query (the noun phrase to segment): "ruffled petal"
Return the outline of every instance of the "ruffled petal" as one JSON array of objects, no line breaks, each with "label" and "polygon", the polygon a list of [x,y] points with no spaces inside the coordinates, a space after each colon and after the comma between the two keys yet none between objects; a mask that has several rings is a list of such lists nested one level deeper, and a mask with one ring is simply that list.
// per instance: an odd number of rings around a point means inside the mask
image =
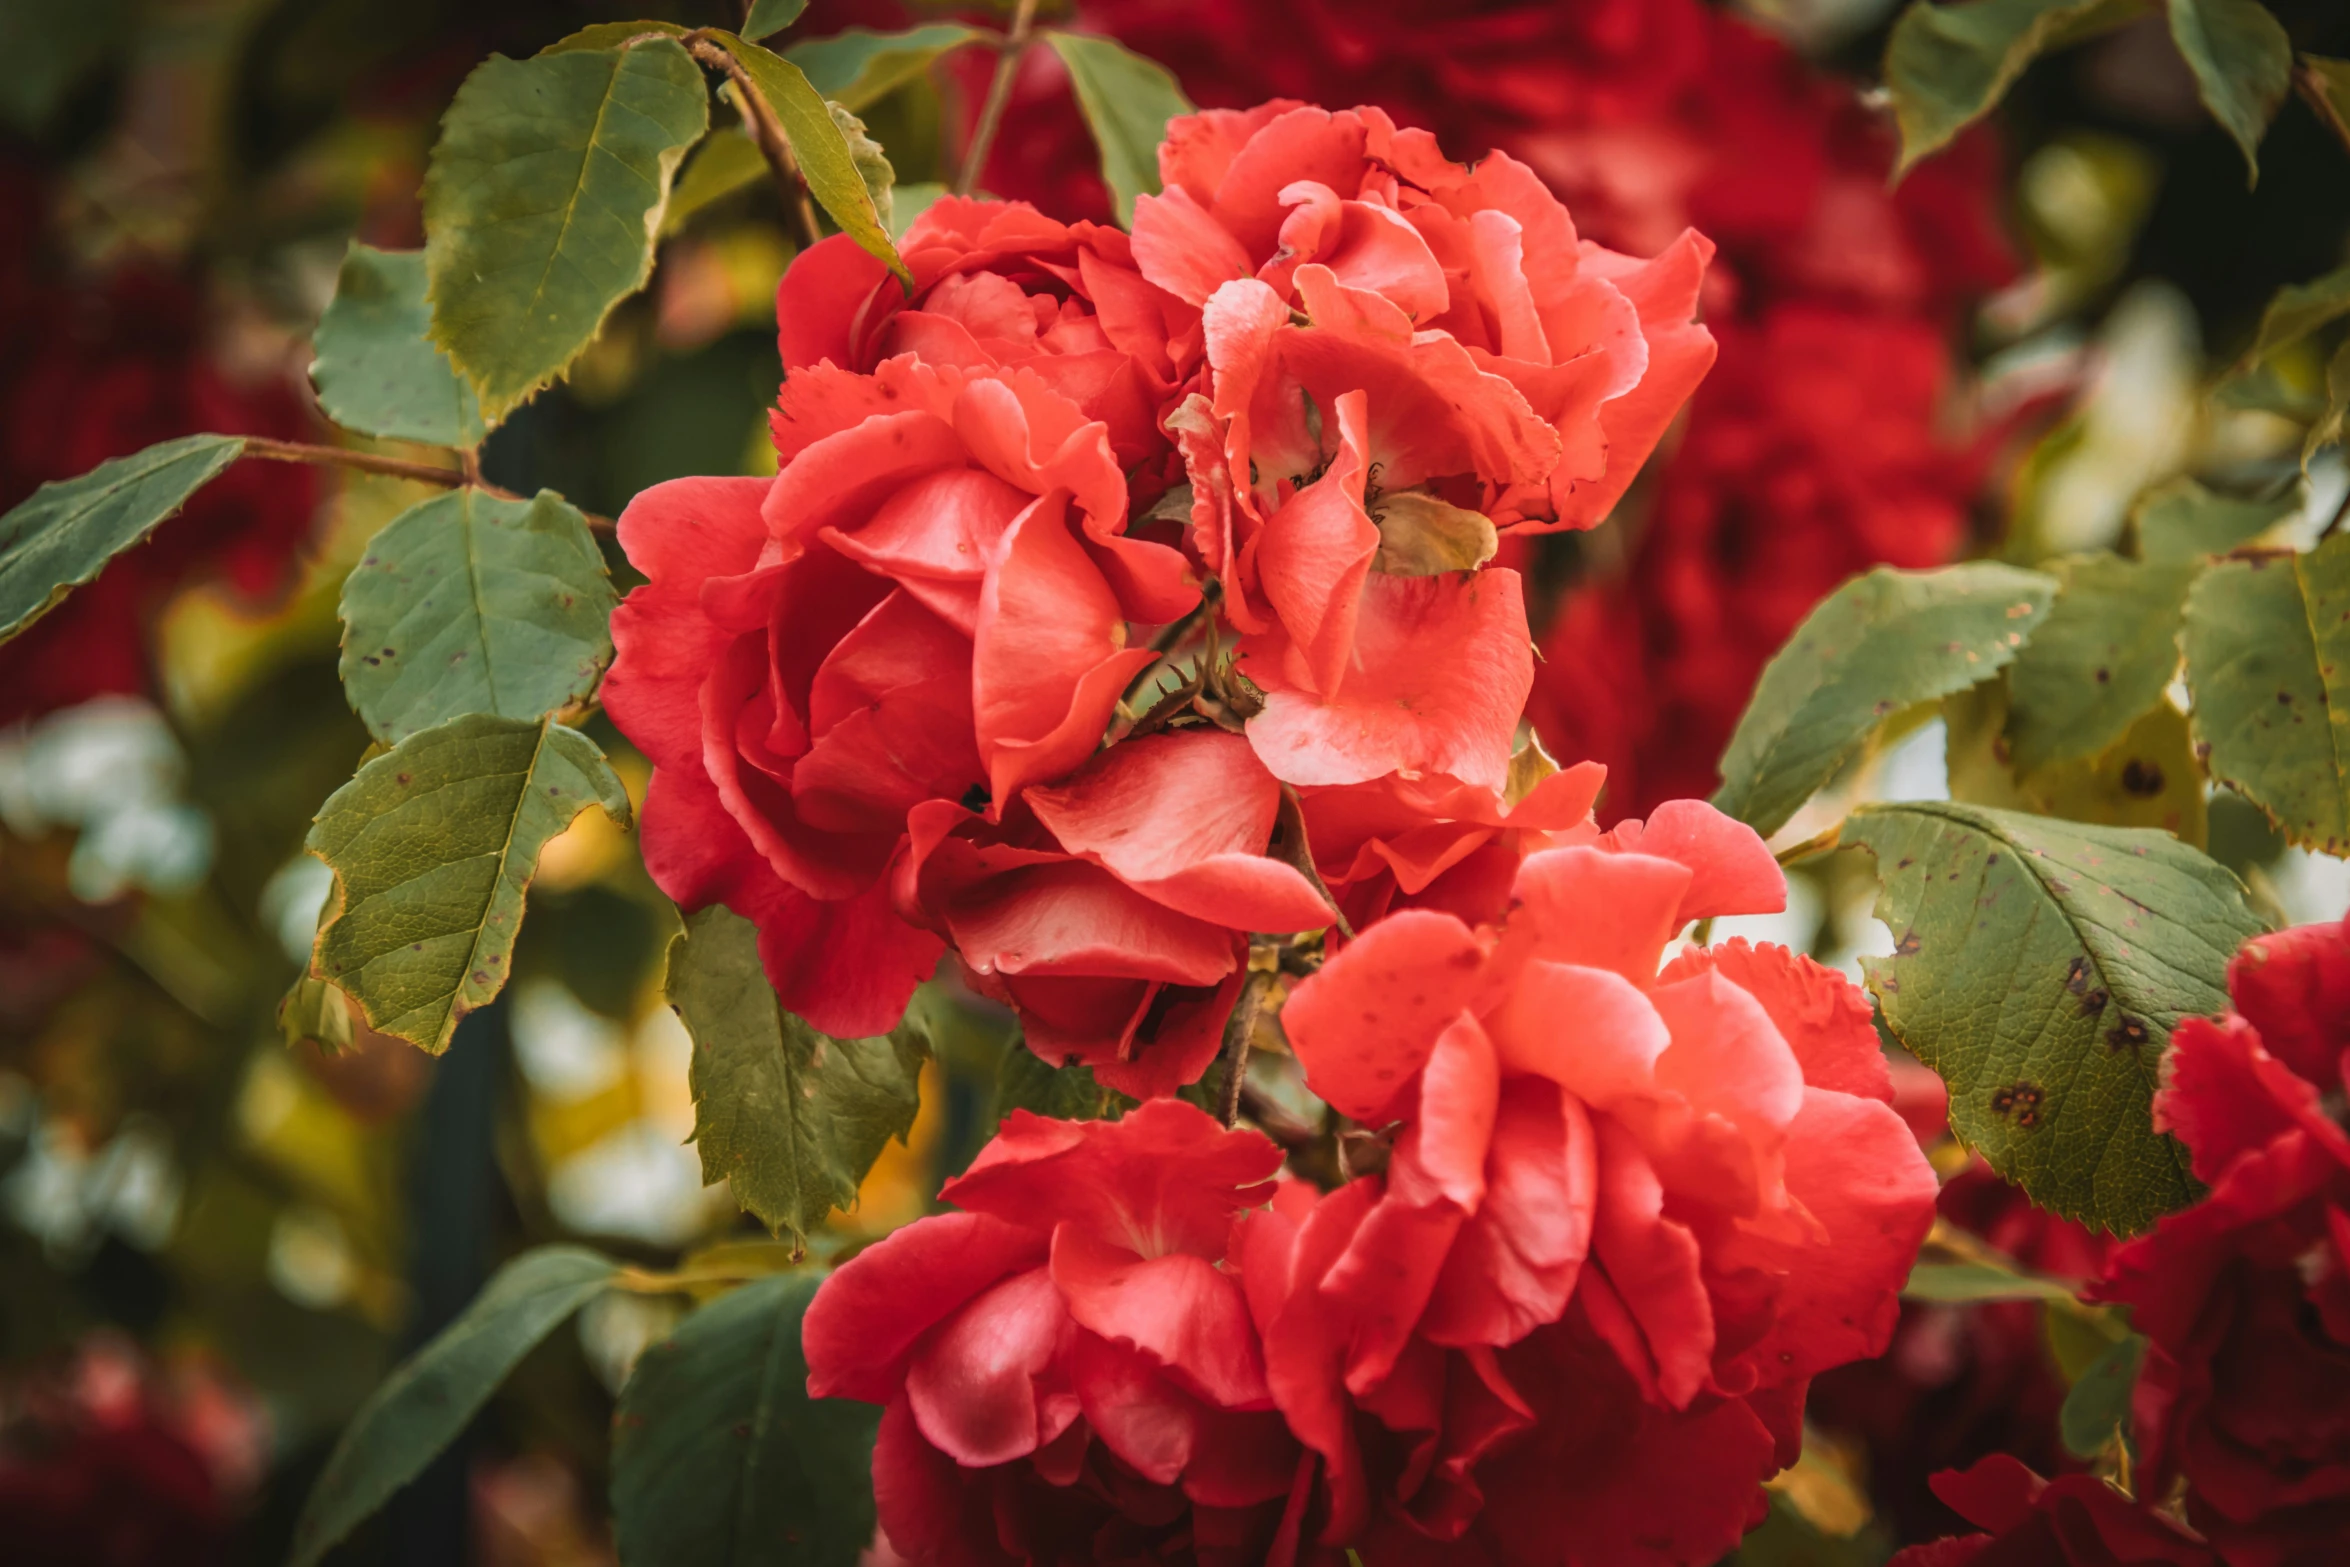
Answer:
[{"label": "ruffled petal", "polygon": [[1353,1119],[1374,1125],[1425,1064],[1440,1031],[1476,997],[1483,983],[1484,949],[1470,928],[1450,915],[1408,909],[1368,928],[1290,995],[1282,1010],[1283,1027],[1315,1093]]}]

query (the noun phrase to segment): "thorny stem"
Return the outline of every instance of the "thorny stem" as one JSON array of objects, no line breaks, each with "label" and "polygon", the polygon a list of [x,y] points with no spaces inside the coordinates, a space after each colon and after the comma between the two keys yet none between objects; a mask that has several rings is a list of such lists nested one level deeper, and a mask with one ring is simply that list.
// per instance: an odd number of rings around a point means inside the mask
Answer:
[{"label": "thorny stem", "polygon": [[978,120],[954,184],[955,195],[969,195],[981,173],[1003,117],[1018,68],[1028,45],[1038,0],[1019,0],[1012,27],[1000,50],[998,61]]},{"label": "thorny stem", "polygon": [[781,126],[772,109],[732,52],[694,32],[681,39],[697,62],[723,73],[734,86],[739,108],[763,157],[768,163],[779,195],[796,220],[802,248],[812,247],[823,238],[807,184]]}]

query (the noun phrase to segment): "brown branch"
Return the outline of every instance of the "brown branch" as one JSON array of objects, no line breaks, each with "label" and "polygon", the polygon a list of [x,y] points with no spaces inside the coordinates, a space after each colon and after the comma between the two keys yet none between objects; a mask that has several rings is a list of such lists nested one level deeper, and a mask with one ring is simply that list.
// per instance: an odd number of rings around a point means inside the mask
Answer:
[{"label": "brown branch", "polygon": [[1226,1074],[1222,1087],[1220,1117],[1222,1124],[1229,1128],[1237,1123],[1251,1040],[1264,1008],[1265,1000],[1275,981],[1273,973],[1251,968],[1227,1026],[1224,1055]]},{"label": "brown branch", "polygon": [[776,188],[787,209],[796,216],[802,248],[812,247],[823,238],[808,186],[779,120],[738,59],[729,50],[696,32],[684,35],[680,40],[699,63],[724,73],[734,86],[740,109],[760,151],[770,167]]},{"label": "brown branch", "polygon": [[[452,468],[331,446],[247,436],[240,456],[245,458],[348,468],[368,473],[455,488],[470,487],[504,500],[527,499],[515,492],[481,479],[477,454],[459,453],[466,466]],[[583,510],[581,514],[593,529],[610,533],[615,527],[614,520]]]},{"label": "brown branch", "polygon": [[1012,26],[999,51],[999,59],[953,187],[956,195],[969,195],[981,173],[1002,121],[1018,68],[1029,43],[1037,0],[1019,0]]}]

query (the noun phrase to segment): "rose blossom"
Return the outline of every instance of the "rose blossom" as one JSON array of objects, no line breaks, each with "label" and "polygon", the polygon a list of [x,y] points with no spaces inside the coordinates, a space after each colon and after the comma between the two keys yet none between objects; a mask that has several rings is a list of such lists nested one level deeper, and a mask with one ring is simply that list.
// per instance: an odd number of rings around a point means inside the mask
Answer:
[{"label": "rose blossom", "polygon": [[1895,1556],[1889,1567],[1959,1567],[1978,1562],[1988,1567],[2219,1567],[2221,1559],[2208,1544],[2099,1479],[2083,1475],[2044,1480],[2013,1457],[1997,1453],[1965,1471],[1947,1471],[1933,1477],[1933,1491],[1955,1511],[1986,1532],[1913,1547]]},{"label": "rose blossom", "polygon": [[2335,1559],[2350,1530],[2350,1141],[2338,1119],[2350,1065],[2350,925],[2305,926],[2247,942],[2228,968],[2235,1012],[2218,1020],[2191,1019],[2174,1033],[2154,1111],[2157,1126],[2180,1136],[2209,1195],[2116,1251],[2096,1296],[2131,1306],[2133,1326],[2150,1340],[2133,1407],[2145,1494],[2162,1496],[2183,1477],[2188,1517],[2232,1567],[2291,1567]]},{"label": "rose blossom", "polygon": [[[1784,881],[1758,836],[1699,802],[1679,802],[1603,837],[1531,854],[1518,866],[1507,921],[1483,928],[1426,908],[1399,911],[1366,930],[1288,998],[1281,1019],[1314,1092],[1366,1128],[1401,1123],[1384,1177],[1357,1182],[1360,1217],[1292,1267],[1290,1326],[1266,1326],[1269,1375],[1294,1428],[1329,1466],[1337,1529],[1368,1506],[1352,1407],[1377,1412],[1393,1380],[1456,1351],[1500,1405],[1535,1413],[1535,1453],[1622,1416],[1626,1464],[1651,1441],[1659,1462],[1691,1443],[1736,1474],[1726,1511],[1693,1525],[1716,1553],[1735,1543],[1760,1478],[1787,1462],[1805,1382],[1822,1369],[1880,1351],[1895,1322],[1896,1294],[1932,1218],[1934,1177],[1898,1114],[1866,1001],[1840,976],[1774,946],[1690,949],[1659,971],[1664,947],[1691,919],[1781,907]],[[1477,1528],[1510,1543],[1510,1560],[1579,1553],[1623,1520],[1559,1510],[1547,1499],[1560,1467],[1502,1443],[1466,1476],[1495,1497]],[[1436,1534],[1457,1533],[1474,1507],[1452,1507]]]},{"label": "rose blossom", "polygon": [[1026,368],[1105,427],[1120,468],[1130,469],[1170,450],[1158,420],[1173,392],[1194,374],[1202,354],[1200,311],[1147,282],[1135,270],[1127,234],[1095,223],[1061,224],[1024,203],[943,196],[910,224],[898,247],[915,284],[909,295],[887,268],[845,235],[834,235],[797,255],[778,289],[779,350],[787,373],[824,363],[865,373],[896,354],[911,353],[924,363],[980,370]]},{"label": "rose blossom", "polygon": [[781,469],[774,479],[683,478],[640,493],[620,519],[621,544],[649,579],[614,615],[615,663],[604,690],[607,709],[656,767],[644,814],[645,860],[657,883],[686,908],[721,901],[760,924],[762,958],[785,1004],[828,1033],[865,1036],[891,1027],[941,951],[936,938],[897,919],[886,872],[903,850],[908,813],[927,799],[969,800],[993,816],[1028,783],[1062,777],[1094,750],[1126,684],[1153,655],[1128,644],[1128,621],[1172,621],[1197,601],[1175,549],[1127,534],[1128,495],[1105,428],[1027,368],[973,371],[897,355],[866,376],[824,365],[791,373],[773,419]]},{"label": "rose blossom", "polygon": [[1274,1408],[1242,1284],[1221,1266],[1234,1215],[1269,1198],[1281,1152],[1256,1131],[1223,1129],[1193,1106],[1161,1099],[1116,1122],[1066,1123],[1015,1112],[969,1168],[940,1194],[963,1211],[924,1218],[866,1249],[823,1284],[802,1328],[811,1394],[885,1404],[872,1470],[881,1526],[895,1550],[918,1561],[963,1564],[1181,1561],[1251,1567],[1272,1557],[1306,1461]]},{"label": "rose blossom", "polygon": [[1521,166],[1498,154],[1472,170],[1444,159],[1425,132],[1401,131],[1377,108],[1341,112],[1277,100],[1246,112],[1215,111],[1172,121],[1160,157],[1165,193],[1136,202],[1134,255],[1144,277],[1203,311],[1209,382],[1168,417],[1191,479],[1191,547],[1224,587],[1223,612],[1242,636],[1242,666],[1267,695],[1250,737],[1276,774],[1292,784],[1340,785],[1431,771],[1497,791],[1532,672],[1520,582],[1505,569],[1463,576],[1493,557],[1500,532],[1593,526],[1612,506],[1712,358],[1711,338],[1690,320],[1709,247],[1693,233],[1648,263],[1579,242],[1565,209]]}]

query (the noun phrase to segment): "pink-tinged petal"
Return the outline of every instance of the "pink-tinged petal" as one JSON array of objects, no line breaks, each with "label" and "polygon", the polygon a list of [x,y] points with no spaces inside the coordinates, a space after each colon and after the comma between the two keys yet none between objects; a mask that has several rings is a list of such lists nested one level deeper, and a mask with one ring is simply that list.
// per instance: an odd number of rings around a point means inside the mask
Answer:
[{"label": "pink-tinged petal", "polygon": [[[1413,1201],[1441,1198],[1465,1212],[1475,1212],[1485,1197],[1486,1167],[1499,1107],[1500,1076],[1494,1048],[1474,1015],[1464,1011],[1444,1026],[1424,1066],[1416,1113],[1406,1135],[1414,1146],[1413,1165],[1426,1184],[1427,1198],[1414,1191],[1406,1194]],[[1390,1176],[1391,1189],[1401,1190],[1405,1184],[1401,1171]]]},{"label": "pink-tinged petal", "polygon": [[1181,186],[1170,186],[1163,195],[1137,197],[1133,226],[1134,256],[1144,279],[1194,306],[1202,306],[1226,282],[1250,276],[1254,268],[1240,242]]},{"label": "pink-tinged petal", "polygon": [[1520,966],[1501,1006],[1487,1020],[1504,1072],[1538,1075],[1560,1084],[1598,1111],[1656,1098],[1656,1065],[1672,1042],[1668,1028],[1642,990],[1618,973],[1605,969],[1537,960]]},{"label": "pink-tinged petal", "polygon": [[1291,208],[1282,225],[1277,250],[1258,275],[1284,293],[1299,266],[1311,263],[1326,267],[1343,286],[1381,295],[1417,324],[1432,324],[1446,312],[1450,293],[1443,270],[1419,231],[1394,208],[1379,203],[1345,200],[1327,186],[1305,180],[1284,188],[1280,199]]},{"label": "pink-tinged petal", "polygon": [[1283,1027],[1315,1093],[1350,1117],[1375,1126],[1424,1065],[1440,1033],[1477,995],[1483,982],[1484,949],[1469,927],[1449,915],[1407,909],[1368,928],[1292,993],[1282,1009]]},{"label": "pink-tinged petal", "polygon": [[907,1360],[905,1391],[922,1436],[965,1467],[983,1467],[1025,1456],[1059,1435],[1076,1413],[1073,1397],[1064,1411],[1044,1384],[1072,1326],[1048,1270],[1040,1268],[1007,1277],[973,1298],[931,1331]]},{"label": "pink-tinged petal", "polygon": [[1382,537],[1363,506],[1367,464],[1367,395],[1359,389],[1341,393],[1332,406],[1338,443],[1323,474],[1265,520],[1255,557],[1259,583],[1310,675],[1310,688],[1327,699],[1338,695],[1352,656],[1363,587]]},{"label": "pink-tinged petal", "polygon": [[[1194,491],[1189,523],[1189,543],[1210,575],[1223,576],[1234,563],[1235,498],[1229,469],[1224,459],[1223,428],[1204,393],[1190,393],[1164,420],[1165,432],[1173,439]],[[1261,623],[1243,607],[1244,620],[1235,619],[1244,631],[1262,629]]]},{"label": "pink-tinged petal", "polygon": [[1145,279],[1134,267],[1107,257],[1102,251],[1089,247],[1078,252],[1080,280],[1095,309],[1099,325],[1111,345],[1134,360],[1138,368],[1164,389],[1184,378],[1191,366],[1177,366],[1172,342],[1179,322],[1189,322],[1196,340],[1197,303],[1186,305]]},{"label": "pink-tinged petal", "polygon": [[752,569],[766,540],[759,510],[772,480],[760,478],[688,477],[657,484],[639,492],[626,506],[616,526],[618,539],[632,564],[658,584],[674,581],[695,585],[705,578],[735,575]]},{"label": "pink-tinged petal", "polygon": [[1065,501],[1057,493],[1034,502],[1007,527],[982,589],[973,665],[975,727],[992,797],[1001,809],[1025,783],[1053,778],[1070,771],[1094,749],[1128,680],[1152,657],[1148,649],[1126,649],[1124,616],[1098,566],[1069,530]]},{"label": "pink-tinged petal", "polygon": [[[1841,974],[1775,943],[1751,944],[1741,937],[1703,948],[1689,948],[1659,974],[1659,984],[1674,982],[1709,970],[1718,973],[1759,1001],[1796,1057],[1807,1085],[1893,1104],[1894,1087],[1867,996]],[[1943,1111],[1938,1105],[1930,1114],[1937,1123]]]},{"label": "pink-tinged petal", "polygon": [[1052,1275],[1072,1318],[1086,1329],[1140,1350],[1185,1389],[1225,1409],[1264,1407],[1270,1402],[1260,1348],[1238,1282],[1203,1258],[1183,1252],[1142,1256],[1086,1227],[1065,1223],[1054,1234]]},{"label": "pink-tinged petal", "polygon": [[1252,259],[1272,256],[1285,213],[1279,193],[1299,181],[1309,181],[1350,193],[1359,187],[1367,170],[1363,162],[1365,127],[1358,114],[1300,105],[1267,121],[1231,158],[1215,188],[1210,210]]},{"label": "pink-tinged petal", "polygon": [[1771,1280],[1776,1315],[1767,1334],[1739,1356],[1764,1386],[1799,1381],[1838,1365],[1882,1354],[1898,1317],[1898,1295],[1933,1219],[1938,1182],[1899,1116],[1882,1103],[1810,1087],[1789,1136],[1786,1157],[1786,1186],[1825,1232],[1818,1244],[1788,1244],[1748,1235],[1733,1235],[1711,1261],[1721,1271],[1754,1268]]},{"label": "pink-tinged petal", "polygon": [[1066,1366],[1085,1419],[1094,1436],[1145,1479],[1163,1487],[1177,1484],[1197,1451],[1205,1409],[1191,1396],[1177,1387],[1139,1350],[1089,1334],[1076,1335]]},{"label": "pink-tinged petal", "polygon": [[819,900],[777,883],[775,898],[753,913],[747,899],[729,898],[729,905],[758,923],[761,961],[781,1003],[820,1031],[837,1038],[870,1038],[889,1032],[901,1021],[915,988],[934,975],[945,946],[934,933],[906,924],[897,912],[886,877],[854,897],[837,901]]},{"label": "pink-tinged petal", "polygon": [[1506,1346],[1560,1317],[1576,1287],[1590,1243],[1597,1189],[1596,1141],[1588,1114],[1573,1094],[1533,1080],[1516,1079],[1501,1102],[1491,1141],[1487,1196],[1474,1217],[1460,1231],[1420,1322],[1420,1333],[1433,1343],[1451,1346]]},{"label": "pink-tinged petal", "polygon": [[1183,985],[1215,985],[1237,965],[1231,931],[1174,911],[1129,889],[1108,872],[1088,864],[1073,862],[1039,867],[996,878],[954,903],[944,914],[964,961],[981,974],[997,974],[1157,980]]},{"label": "pink-tinged petal", "polygon": [[1692,877],[1686,866],[1643,854],[1620,854],[1578,845],[1529,854],[1520,866],[1512,893],[1519,907],[1512,914],[1507,941],[1509,950],[1522,949],[1545,960],[1613,970],[1637,986],[1647,986],[1658,972],[1662,950],[1680,926],[1679,910]]},{"label": "pink-tinged petal", "polygon": [[772,482],[762,504],[762,516],[772,538],[806,540],[828,525],[853,529],[866,522],[875,509],[914,480],[941,470],[962,470],[969,462],[954,428],[933,413],[894,404],[885,412],[874,412],[848,428],[815,441],[791,459]]},{"label": "pink-tinged petal", "polygon": [[1736,1123],[1756,1138],[1767,1128],[1771,1145],[1803,1106],[1806,1089],[1799,1063],[1760,1002],[1716,971],[1650,987],[1648,999],[1672,1035],[1672,1045],[1656,1062],[1656,1078],[1661,1087],[1680,1094],[1701,1112],[1711,1112]]},{"label": "pink-tinged petal", "polygon": [[1382,296],[1342,285],[1326,266],[1306,265],[1296,272],[1296,287],[1312,326],[1284,328],[1279,341],[1284,362],[1324,408],[1346,389],[1365,388],[1370,398],[1370,444],[1386,488],[1407,488],[1435,478],[1470,472],[1496,485],[1542,480],[1562,457],[1559,436],[1506,378],[1486,372],[1449,333],[1415,333],[1406,314]]},{"label": "pink-tinged petal", "polygon": [[1023,366],[1049,388],[1075,405],[1088,419],[1103,426],[1112,458],[1123,468],[1139,466],[1162,454],[1165,446],[1156,424],[1156,390],[1128,355],[1111,347],[1083,352],[1044,353]]},{"label": "pink-tinged petal", "polygon": [[996,1547],[984,1489],[971,1484],[961,1467],[923,1438],[907,1400],[901,1395],[883,1413],[874,1450],[872,1479],[882,1540],[867,1555],[873,1567],[884,1567],[894,1550],[900,1561],[955,1561],[958,1567],[1019,1567],[1018,1559]]},{"label": "pink-tinged petal", "polygon": [[1263,1334],[1267,1379],[1276,1404],[1299,1439],[1323,1458],[1329,1502],[1320,1537],[1327,1542],[1347,1541],[1360,1527],[1369,1502],[1367,1479],[1353,1429],[1353,1409],[1344,1385],[1344,1364],[1350,1327],[1344,1303],[1328,1298],[1319,1287],[1381,1195],[1380,1181],[1360,1178],[1323,1197],[1298,1228],[1290,1259],[1290,1288]]},{"label": "pink-tinged petal", "polygon": [[1038,818],[1068,851],[1101,864],[1129,886],[1177,911],[1243,930],[1286,932],[1319,928],[1331,922],[1327,904],[1298,870],[1264,856],[1279,804],[1278,787],[1243,738],[1216,730],[1194,729],[1129,740],[1102,753],[1059,788],[1030,787],[1026,799]]},{"label": "pink-tinged petal", "polygon": [[[1224,1032],[1245,974],[1236,961],[1233,971],[1214,988],[1157,987],[1144,1000],[1122,1042],[1118,1059],[1092,1061],[1098,1083],[1112,1091],[1145,1101],[1173,1094],[1178,1089],[1198,1082],[1221,1051]],[[1022,981],[1015,988],[1025,991],[1038,982]]]},{"label": "pink-tinged petal", "polygon": [[2258,1029],[2264,1048],[2309,1081],[2330,1088],[2342,1081],[2344,1052],[2350,1049],[2350,921],[2293,928],[2252,938],[2229,963],[2228,982],[2237,1010]]},{"label": "pink-tinged petal", "polygon": [[786,372],[826,362],[851,371],[869,368],[857,346],[903,298],[897,287],[881,288],[889,276],[886,266],[845,235],[834,235],[798,253],[788,268],[777,290],[778,347]]},{"label": "pink-tinged petal", "polygon": [[1227,424],[1222,456],[1230,487],[1242,497],[1269,501],[1279,481],[1306,474],[1321,463],[1321,445],[1306,422],[1303,396],[1277,350],[1290,321],[1290,308],[1275,291],[1260,281],[1249,279],[1226,284],[1210,299],[1203,312],[1205,351],[1213,376],[1213,413]]},{"label": "pink-tinged petal", "polygon": [[1675,861],[1689,868],[1692,878],[1677,915],[1679,923],[1725,915],[1782,912],[1785,907],[1785,879],[1767,845],[1752,829],[1699,800],[1679,799],[1661,803],[1646,821],[1622,821],[1600,840],[1602,846]]},{"label": "pink-tinged petal", "polygon": [[1300,786],[1362,783],[1390,772],[1437,773],[1499,793],[1505,786],[1515,728],[1532,684],[1533,665],[1521,581],[1513,571],[1493,568],[1456,576],[1402,577],[1373,572],[1364,582],[1351,662],[1340,694],[1326,701],[1294,686],[1275,660],[1244,650],[1244,667],[1267,690],[1266,709],[1248,724],[1249,739],[1275,776]]},{"label": "pink-tinged petal", "polygon": [[1163,187],[1185,189],[1201,204],[1211,203],[1235,159],[1259,130],[1275,119],[1303,106],[1295,100],[1273,99],[1246,110],[1208,109],[1173,118],[1168,122],[1156,156]]},{"label": "pink-tinged petal", "polygon": [[901,584],[937,614],[968,636],[975,628],[979,587],[1009,525],[1035,498],[982,469],[948,466],[906,479],[867,514],[846,520],[823,536],[836,551]]},{"label": "pink-tinged petal", "polygon": [[885,1405],[896,1396],[904,1378],[906,1358],[931,1328],[1010,1274],[1043,1269],[1049,1254],[1049,1231],[975,1212],[924,1217],[865,1248],[824,1282],[808,1308],[801,1331],[811,1396],[852,1398]]},{"label": "pink-tinged petal", "polygon": [[2304,1131],[2350,1164],[2350,1139],[2322,1108],[2319,1090],[2266,1050],[2263,1037],[2242,1017],[2185,1020],[2173,1034],[2164,1065],[2164,1082],[2154,1098],[2155,1128],[2175,1133],[2189,1147],[2194,1174],[2206,1183],[2217,1184],[2236,1159],[2292,1130]]},{"label": "pink-tinged petal", "polygon": [[1320,1300],[1345,1318],[1344,1381],[1349,1392],[1362,1397],[1387,1381],[1409,1341],[1466,1215],[1461,1209],[1440,1199],[1426,1205],[1402,1200],[1391,1182],[1386,1196],[1367,1213],[1348,1246],[1320,1283]]},{"label": "pink-tinged petal", "polygon": [[1015,1110],[964,1174],[946,1183],[940,1197],[970,1211],[1002,1215],[1039,1228],[1071,1223],[1138,1256],[1159,1256],[1178,1251],[1209,1260],[1222,1256],[1236,1214],[1271,1198],[1269,1180],[1281,1165],[1281,1151],[1258,1131],[1222,1128],[1211,1116],[1180,1100],[1154,1100],[1118,1120],[1071,1124]]},{"label": "pink-tinged petal", "polygon": [[1656,1172],[1632,1136],[1609,1118],[1597,1120],[1598,1182],[1592,1253],[1637,1323],[1654,1366],[1659,1395],[1672,1409],[1686,1408],[1710,1373],[1715,1336],[1711,1305],[1702,1276],[1699,1246],[1688,1228],[1663,1215],[1663,1189]]}]

